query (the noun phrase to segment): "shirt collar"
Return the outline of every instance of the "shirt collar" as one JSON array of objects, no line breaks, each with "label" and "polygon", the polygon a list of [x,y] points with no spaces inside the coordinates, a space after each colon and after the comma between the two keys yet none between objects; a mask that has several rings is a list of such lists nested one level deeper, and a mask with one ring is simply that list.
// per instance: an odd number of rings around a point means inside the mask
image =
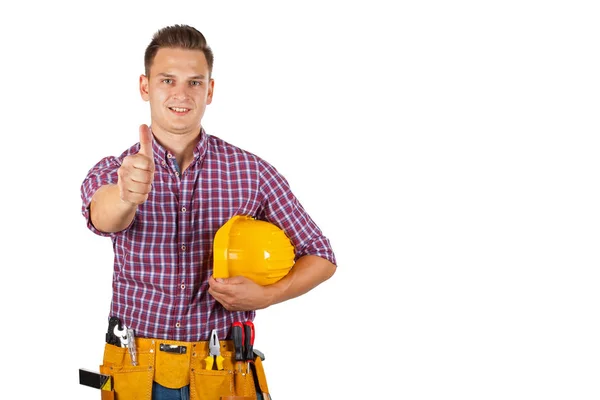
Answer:
[{"label": "shirt collar", "polygon": [[[204,158],[208,147],[208,136],[205,130],[201,126],[200,135],[200,139],[197,144],[193,151],[194,161],[195,162]],[[157,142],[153,134],[152,135],[152,145],[155,162],[160,162],[164,161],[167,162],[170,154],[168,153],[166,149]],[[149,127],[150,132],[152,133],[151,127]]]}]

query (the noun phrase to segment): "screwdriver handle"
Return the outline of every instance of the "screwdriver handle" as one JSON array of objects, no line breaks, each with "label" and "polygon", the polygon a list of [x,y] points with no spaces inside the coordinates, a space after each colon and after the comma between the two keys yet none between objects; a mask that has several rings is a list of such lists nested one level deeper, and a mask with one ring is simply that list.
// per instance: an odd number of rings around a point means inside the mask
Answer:
[{"label": "screwdriver handle", "polygon": [[244,348],[243,350],[244,342],[244,329],[241,322],[237,321],[232,324],[232,339],[234,344],[235,352],[235,361],[244,361]]},{"label": "screwdriver handle", "polygon": [[253,347],[255,336],[255,330],[253,322],[249,321],[244,321],[244,334],[245,340],[244,344],[245,352],[245,360],[250,361],[254,360]]}]

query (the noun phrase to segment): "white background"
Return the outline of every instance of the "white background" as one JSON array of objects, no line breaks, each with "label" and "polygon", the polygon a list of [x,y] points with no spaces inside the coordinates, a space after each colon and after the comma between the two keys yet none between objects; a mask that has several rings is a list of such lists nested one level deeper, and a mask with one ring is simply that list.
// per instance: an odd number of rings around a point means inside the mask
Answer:
[{"label": "white background", "polygon": [[117,155],[138,140],[138,124],[149,123],[148,105],[140,99],[137,86],[145,47],[156,29],[172,23],[189,23],[203,31],[215,53],[215,96],[203,122],[210,133],[256,153],[275,165],[290,181],[292,188],[333,244],[340,265],[334,277],[305,296],[258,312],[256,346],[265,352],[268,382],[275,400],[363,398],[420,399],[600,399],[599,204],[600,15],[593,1],[522,1],[314,2],[215,1],[139,2],[14,2],[0,6],[2,189],[0,213],[4,234],[1,244],[2,359],[4,388],[17,390],[23,398],[98,399],[98,391],[78,384],[78,368],[97,369],[101,360],[111,288],[112,251],[110,240],[89,233],[80,212],[80,185],[89,168],[103,156]]}]

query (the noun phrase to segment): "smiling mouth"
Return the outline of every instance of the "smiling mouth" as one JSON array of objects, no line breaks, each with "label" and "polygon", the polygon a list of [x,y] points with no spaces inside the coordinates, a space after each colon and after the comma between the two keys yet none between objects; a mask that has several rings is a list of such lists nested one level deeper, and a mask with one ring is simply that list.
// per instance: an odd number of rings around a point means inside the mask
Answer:
[{"label": "smiling mouth", "polygon": [[191,110],[189,108],[177,107],[169,107],[169,109],[175,112],[180,113],[185,113]]}]

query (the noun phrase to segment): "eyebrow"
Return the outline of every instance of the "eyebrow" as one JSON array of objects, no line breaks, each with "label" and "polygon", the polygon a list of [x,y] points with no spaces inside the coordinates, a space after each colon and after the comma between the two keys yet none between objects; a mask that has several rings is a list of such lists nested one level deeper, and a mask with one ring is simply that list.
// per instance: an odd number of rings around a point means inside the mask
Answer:
[{"label": "eyebrow", "polygon": [[[176,76],[172,74],[164,73],[159,73],[158,76],[169,78],[175,78]],[[189,77],[188,79],[198,79],[202,80],[207,78],[204,75],[200,74],[201,75],[197,75]]]}]

